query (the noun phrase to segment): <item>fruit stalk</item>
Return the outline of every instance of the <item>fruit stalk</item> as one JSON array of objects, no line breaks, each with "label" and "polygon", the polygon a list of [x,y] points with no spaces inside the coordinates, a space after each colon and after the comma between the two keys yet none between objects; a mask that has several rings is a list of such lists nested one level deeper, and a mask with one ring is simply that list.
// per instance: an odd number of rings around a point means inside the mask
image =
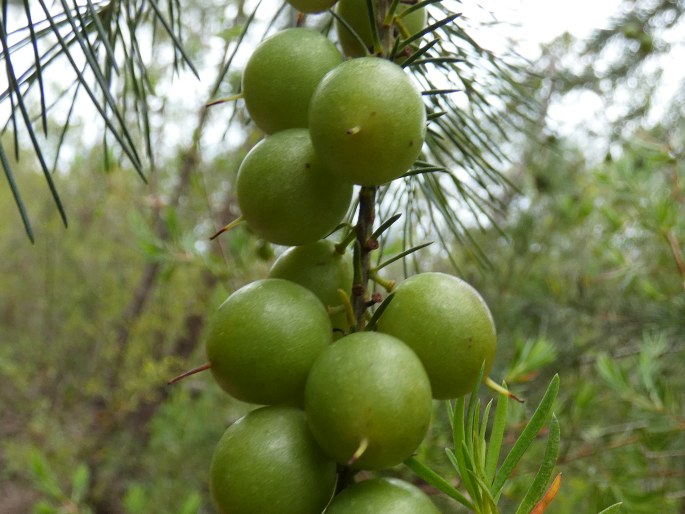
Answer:
[{"label": "fruit stalk", "polygon": [[378,244],[371,239],[375,217],[376,186],[363,186],[359,194],[359,210],[356,228],[356,237],[354,267],[354,279],[352,300],[356,322],[356,330],[362,330],[365,324],[365,313],[368,306],[368,286],[370,270],[370,253]]}]

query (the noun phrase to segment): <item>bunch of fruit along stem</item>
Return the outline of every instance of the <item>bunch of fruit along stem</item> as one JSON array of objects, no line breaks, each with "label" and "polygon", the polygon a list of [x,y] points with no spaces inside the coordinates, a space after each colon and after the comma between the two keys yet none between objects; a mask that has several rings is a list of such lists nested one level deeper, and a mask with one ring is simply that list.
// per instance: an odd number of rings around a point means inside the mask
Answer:
[{"label": "bunch of fruit along stem", "polygon": [[[433,514],[439,512],[427,496],[409,483],[393,479],[358,480],[360,470],[371,473],[398,465],[413,454],[425,438],[431,421],[433,399],[452,399],[470,392],[484,368],[487,375],[494,359],[497,336],[489,309],[477,291],[461,279],[444,273],[420,273],[399,283],[381,278],[371,262],[378,238],[397,218],[382,221],[376,229],[375,209],[377,188],[403,176],[420,155],[426,135],[427,116],[421,93],[411,77],[397,64],[407,57],[402,51],[390,57],[395,41],[424,28],[426,15],[420,8],[403,17],[407,5],[381,0],[370,17],[367,0],[340,0],[335,8],[338,39],[348,60],[326,36],[307,28],[286,29],[264,40],[254,51],[244,68],[241,94],[253,122],[266,136],[247,153],[237,173],[236,194],[243,221],[255,235],[271,243],[290,247],[278,257],[267,278],[246,285],[231,294],[213,315],[206,338],[207,365],[218,385],[233,398],[261,406],[230,426],[217,445],[210,469],[210,492],[218,513],[341,514],[353,512]],[[325,0],[292,0],[305,13],[332,6]],[[356,225],[345,223],[355,187],[359,189]],[[368,288],[372,279],[392,293],[384,299]]]}]

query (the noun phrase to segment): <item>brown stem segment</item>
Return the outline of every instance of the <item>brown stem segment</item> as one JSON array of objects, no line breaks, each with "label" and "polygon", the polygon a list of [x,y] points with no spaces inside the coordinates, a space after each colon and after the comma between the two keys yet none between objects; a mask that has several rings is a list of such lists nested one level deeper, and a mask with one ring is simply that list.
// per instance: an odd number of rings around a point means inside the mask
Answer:
[{"label": "brown stem segment", "polygon": [[211,363],[208,362],[202,365],[185,372],[173,378],[167,382],[168,386],[174,384],[188,377],[211,368]]},{"label": "brown stem segment", "polygon": [[359,210],[356,228],[356,237],[354,265],[355,265],[352,303],[356,321],[356,330],[363,330],[365,322],[364,314],[368,306],[369,295],[368,287],[370,268],[370,254],[374,247],[368,243],[373,231],[373,226],[375,219],[376,186],[362,186],[359,195]]}]

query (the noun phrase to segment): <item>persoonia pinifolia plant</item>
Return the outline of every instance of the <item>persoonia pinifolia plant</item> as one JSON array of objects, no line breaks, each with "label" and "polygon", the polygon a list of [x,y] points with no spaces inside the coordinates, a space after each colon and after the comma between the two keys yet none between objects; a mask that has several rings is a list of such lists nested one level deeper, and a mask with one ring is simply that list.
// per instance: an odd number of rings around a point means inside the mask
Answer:
[{"label": "persoonia pinifolia plant", "polygon": [[[543,512],[560,486],[558,477],[549,488],[561,434],[552,410],[560,379],[555,376],[535,413],[506,457],[500,462],[510,396],[503,386],[490,424],[491,401],[482,412],[477,390],[491,367],[496,344],[491,314],[478,293],[456,277],[433,273],[419,274],[398,286],[378,273],[386,264],[423,248],[420,244],[373,266],[373,253],[398,217],[376,220],[379,188],[401,177],[411,180],[410,168],[419,161],[430,123],[441,115],[427,116],[422,93],[441,94],[436,90],[420,91],[405,70],[392,61],[429,32],[458,18],[455,14],[411,35],[399,18],[432,2],[421,2],[403,11],[398,0],[370,0],[366,2],[371,44],[354,35],[373,54],[334,65],[314,88],[311,98],[298,104],[308,103],[306,128],[277,129],[256,146],[244,160],[238,179],[238,200],[247,223],[264,239],[284,245],[312,245],[342,253],[352,245],[352,280],[336,291],[345,311],[344,336],[334,342],[325,299],[303,288],[292,268],[281,278],[257,282],[257,287],[278,282],[278,289],[292,289],[293,296],[259,297],[234,308],[229,303],[208,333],[208,364],[226,391],[239,398],[233,380],[247,378],[245,391],[279,391],[292,378],[289,360],[294,354],[298,369],[295,387],[283,396],[246,395],[241,398],[254,403],[288,403],[257,409],[229,429],[219,443],[211,472],[211,491],[220,512],[258,512],[266,514],[301,512],[398,514],[404,512],[433,514],[436,510],[429,499],[409,485],[392,480],[359,480],[359,469],[372,474],[404,462],[418,476],[475,513],[496,514],[499,500],[514,468],[545,425],[550,427],[543,461],[516,513]],[[453,443],[446,453],[463,486],[461,490],[412,456],[427,434],[434,398],[447,398]],[[355,226],[341,222],[350,199],[332,179],[335,175],[341,183],[360,185]],[[314,319],[325,319],[325,337],[318,322],[311,339],[308,328],[300,335],[294,330],[309,314],[293,300],[307,292]],[[285,417],[295,419],[297,448],[291,458],[284,435],[292,432],[279,424]],[[407,67],[420,61],[438,41],[434,39],[402,60]],[[296,186],[319,161],[324,179],[311,186]],[[307,250],[288,249],[282,257],[306,268]],[[303,493],[299,488],[315,473],[328,477]],[[340,243],[318,242],[336,228],[342,228]],[[253,430],[240,429],[267,414],[274,419]],[[420,160],[418,174],[445,169]],[[330,463],[337,463],[336,491],[331,491]],[[288,237],[275,235],[294,212],[300,216],[283,231]],[[306,508],[296,503],[298,496],[316,499]],[[304,463],[299,457],[303,445],[314,458]],[[260,84],[268,92],[273,75],[267,73]],[[453,347],[433,346],[442,339],[450,340]],[[442,371],[435,354],[449,361]],[[278,465],[282,443],[287,462]],[[298,399],[302,377],[305,383],[302,401]],[[292,149],[306,146],[308,151],[291,154]],[[385,299],[372,283],[390,293]],[[272,173],[273,169],[287,170],[283,177]],[[268,369],[259,368],[261,362],[274,364]],[[261,161],[249,174],[257,155]],[[249,187],[240,185],[250,175]],[[288,257],[303,252],[303,259]]]},{"label": "persoonia pinifolia plant", "polygon": [[535,506],[556,493],[558,484],[548,488],[556,462],[560,439],[559,425],[553,414],[554,401],[559,390],[559,378],[555,375],[532,417],[505,458],[500,465],[500,456],[506,427],[508,398],[505,393],[500,394],[495,409],[492,427],[488,430],[493,401],[489,401],[481,415],[481,404],[478,393],[482,375],[482,371],[467,402],[463,396],[447,404],[449,418],[452,431],[453,447],[445,450],[450,463],[460,478],[466,492],[459,491],[428,466],[412,457],[405,462],[415,473],[451,498],[478,514],[493,514],[499,512],[497,505],[505,483],[528,448],[534,442],[542,428],[549,422],[549,433],[544,459],[516,513],[530,513]]},{"label": "persoonia pinifolia plant", "polygon": [[[351,57],[361,57],[373,52],[373,40],[372,27],[366,7],[366,0],[339,0],[335,7],[336,18],[335,23],[336,32],[342,48],[345,55]],[[399,3],[393,16],[386,16],[389,28],[395,37],[403,36],[407,37],[423,30],[426,25],[427,15],[425,7],[414,7],[408,3]]]}]

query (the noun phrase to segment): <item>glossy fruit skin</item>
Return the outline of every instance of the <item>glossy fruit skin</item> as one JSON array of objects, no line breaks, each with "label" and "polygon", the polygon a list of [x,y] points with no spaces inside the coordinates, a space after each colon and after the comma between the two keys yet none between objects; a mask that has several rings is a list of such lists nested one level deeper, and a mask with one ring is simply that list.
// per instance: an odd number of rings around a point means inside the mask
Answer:
[{"label": "glossy fruit skin", "polygon": [[288,0],[288,3],[300,12],[308,14],[319,13],[324,11],[330,8],[335,4],[337,0]]},{"label": "glossy fruit skin", "polygon": [[336,478],[336,465],[318,447],[307,426],[304,412],[291,407],[271,406],[252,411],[229,427],[220,440],[214,452],[210,470],[210,491],[215,506],[219,514],[320,514],[333,494]]},{"label": "glossy fruit skin", "polygon": [[376,478],[357,483],[336,495],[323,514],[440,514],[440,512],[427,495],[415,486],[405,481],[393,478]]},{"label": "glossy fruit skin", "polygon": [[326,349],[312,366],[305,390],[305,408],[312,433],[323,449],[339,463],[347,463],[365,439],[369,445],[353,466],[357,469],[383,469],[400,463],[413,453],[425,437],[430,422],[432,401],[429,381],[419,360],[409,348],[396,338],[375,332],[357,332],[342,338]]},{"label": "glossy fruit skin", "polygon": [[420,92],[402,68],[384,59],[373,57],[364,57],[344,62],[326,75],[315,91],[310,102],[309,125],[313,145],[323,164],[334,174],[344,180],[367,186],[378,185],[391,181],[406,172],[420,154],[426,131],[426,113]]},{"label": "glossy fruit skin", "polygon": [[220,387],[232,396],[242,401],[257,404],[275,404],[285,402],[301,403],[303,391],[307,376],[312,365],[319,355],[332,342],[332,331],[329,317],[324,307],[312,292],[297,284],[281,279],[265,279],[253,282],[236,291],[221,305],[211,321],[206,342],[206,350],[211,372]]},{"label": "glossy fruit skin", "polygon": [[430,272],[415,275],[400,284],[394,292],[394,297],[378,321],[377,329],[381,332],[399,337],[416,352],[423,363],[430,379],[434,398],[439,399],[455,398],[471,392],[485,361],[485,377],[491,369],[496,350],[496,333],[493,318],[484,300],[474,288],[459,278],[444,273]]},{"label": "glossy fruit skin", "polygon": [[320,33],[314,30],[302,28],[291,28],[277,33],[263,41],[254,51],[246,64],[242,79],[242,92],[247,109],[255,124],[268,134],[295,127],[307,127],[307,110],[310,98],[315,88],[326,73],[342,62],[342,56],[333,43]]},{"label": "glossy fruit skin", "polygon": [[[277,258],[269,272],[269,277],[286,279],[299,284],[314,292],[325,306],[336,306],[342,303],[337,291],[342,288],[348,295],[352,288],[353,276],[352,252],[348,251],[342,254],[337,251],[333,242],[326,240],[320,240],[309,244],[290,248]],[[331,316],[334,333],[348,332],[348,328],[345,313],[338,313]]]},{"label": "glossy fruit skin", "polygon": [[[339,0],[334,11],[348,23],[364,42],[367,48],[372,51],[373,47],[371,27],[366,0]],[[335,25],[339,40],[344,54],[350,57],[359,57],[367,55],[366,49],[362,47],[358,41],[345,25],[341,24],[336,18]],[[420,8],[401,18],[401,20],[409,35],[416,33],[425,28],[427,16],[425,8]],[[409,5],[400,3],[396,12],[401,12],[410,7]],[[395,29],[399,34],[399,29]]]},{"label": "glossy fruit skin", "polygon": [[259,237],[276,244],[291,246],[303,245],[321,239],[333,230],[345,215],[351,202],[353,187],[350,183],[331,176],[315,153],[307,129],[289,129],[267,137],[254,146],[243,160],[239,169],[236,185],[238,202],[243,216],[249,226]]}]

